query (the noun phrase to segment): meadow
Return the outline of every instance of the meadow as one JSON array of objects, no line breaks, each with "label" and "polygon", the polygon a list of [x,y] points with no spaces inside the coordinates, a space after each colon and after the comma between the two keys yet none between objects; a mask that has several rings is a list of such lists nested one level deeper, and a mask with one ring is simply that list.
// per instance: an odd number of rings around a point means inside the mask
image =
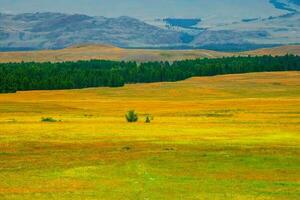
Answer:
[{"label": "meadow", "polygon": [[84,45],[76,45],[64,49],[52,50],[26,51],[8,52],[0,52],[0,63],[15,62],[57,62],[70,61],[89,60],[94,59],[99,60],[134,61],[140,62],[155,61],[174,61],[190,59],[205,58],[218,58],[236,56],[249,56],[247,55],[256,56],[268,55],[277,56],[282,56],[287,54],[300,55],[300,45],[279,46],[279,47],[257,49],[257,50],[242,52],[224,52],[201,49],[189,50],[167,50],[145,49],[126,49],[108,45],[97,45],[88,44]]},{"label": "meadow", "polygon": [[[77,90],[38,91],[18,92],[14,94],[0,94],[0,199],[123,199],[139,199],[150,200],[155,199],[244,200],[295,200],[300,198],[300,72],[274,72],[270,73],[255,73],[193,78],[184,81],[146,84],[130,84],[120,88],[92,88]],[[133,109],[139,114],[139,121],[135,123],[127,123],[125,119],[126,112]],[[151,123],[143,123],[147,114],[153,115],[154,119]],[[52,122],[41,122],[42,117],[50,117],[56,120]]]}]

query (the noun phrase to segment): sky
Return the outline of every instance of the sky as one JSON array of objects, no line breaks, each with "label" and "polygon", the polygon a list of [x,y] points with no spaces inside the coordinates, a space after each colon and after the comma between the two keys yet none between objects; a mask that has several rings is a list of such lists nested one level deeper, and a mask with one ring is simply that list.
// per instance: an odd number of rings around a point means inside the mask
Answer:
[{"label": "sky", "polygon": [[275,9],[269,2],[269,0],[58,0],[0,0],[0,12],[5,13],[9,13],[42,12],[50,11],[51,12],[74,13],[85,14],[95,16],[115,17],[122,16],[129,16],[144,19],[152,19],[168,17],[189,18],[211,18],[215,17],[224,18],[230,18],[234,17],[245,18],[257,17],[258,15],[262,17],[267,17],[272,15],[276,15],[282,11]]}]

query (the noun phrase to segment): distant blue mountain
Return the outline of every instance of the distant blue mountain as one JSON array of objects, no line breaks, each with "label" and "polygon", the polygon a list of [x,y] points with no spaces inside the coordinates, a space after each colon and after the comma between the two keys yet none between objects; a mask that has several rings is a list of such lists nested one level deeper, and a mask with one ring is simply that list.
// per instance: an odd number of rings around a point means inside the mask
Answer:
[{"label": "distant blue mountain", "polygon": [[[110,9],[110,13],[118,17],[112,17],[84,14],[70,10],[67,6],[73,3],[79,6],[79,0],[75,2],[70,0],[62,1],[61,8],[72,13],[58,12],[58,7],[48,0],[44,0],[41,6],[52,5],[55,12],[27,12],[23,14],[13,14],[4,11],[20,8],[34,9],[35,4],[28,0],[26,6],[15,1],[0,4],[0,13],[0,33],[0,50],[31,49],[56,49],[78,44],[107,44],[129,48],[149,48],[172,48],[185,47],[189,48],[202,47],[218,49],[249,49],[259,46],[300,43],[300,0],[253,0],[249,1],[241,0],[193,0],[188,1],[180,0],[151,0],[130,0],[126,1],[116,0],[92,0],[98,14]],[[113,2],[118,2],[118,8],[112,7]],[[96,4],[96,2],[103,2],[103,4]]]}]

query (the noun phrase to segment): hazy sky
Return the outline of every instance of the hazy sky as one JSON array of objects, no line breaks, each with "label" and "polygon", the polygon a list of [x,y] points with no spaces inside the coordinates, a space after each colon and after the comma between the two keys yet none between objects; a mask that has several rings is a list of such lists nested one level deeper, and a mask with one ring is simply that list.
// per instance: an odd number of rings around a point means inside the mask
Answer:
[{"label": "hazy sky", "polygon": [[114,17],[123,15],[141,18],[150,18],[175,17],[206,17],[206,18],[218,16],[219,17],[241,17],[268,16],[277,14],[281,11],[275,9],[269,2],[269,0],[0,0],[0,12],[11,13],[38,12],[50,11],[54,12],[75,13],[79,13],[97,16],[101,16]]}]

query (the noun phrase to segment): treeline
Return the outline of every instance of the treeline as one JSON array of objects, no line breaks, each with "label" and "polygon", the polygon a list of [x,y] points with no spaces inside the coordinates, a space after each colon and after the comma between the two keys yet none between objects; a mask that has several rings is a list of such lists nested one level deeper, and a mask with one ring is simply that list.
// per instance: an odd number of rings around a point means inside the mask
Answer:
[{"label": "treeline", "polygon": [[51,62],[39,63],[32,62],[24,63],[10,63],[0,64],[0,92],[4,93],[28,90],[43,90],[66,89],[73,89],[104,86],[111,87],[118,87],[122,86],[126,83],[140,83],[159,82],[183,80],[195,76],[211,76],[216,75],[255,72],[282,71],[300,70],[300,56],[287,55],[285,56],[278,56],[274,57],[270,56],[254,57],[233,57],[213,59],[201,59],[178,61],[172,63],[166,62],[151,62],[139,64],[135,62],[123,62],[96,60],[72,62],[50,63]]}]

